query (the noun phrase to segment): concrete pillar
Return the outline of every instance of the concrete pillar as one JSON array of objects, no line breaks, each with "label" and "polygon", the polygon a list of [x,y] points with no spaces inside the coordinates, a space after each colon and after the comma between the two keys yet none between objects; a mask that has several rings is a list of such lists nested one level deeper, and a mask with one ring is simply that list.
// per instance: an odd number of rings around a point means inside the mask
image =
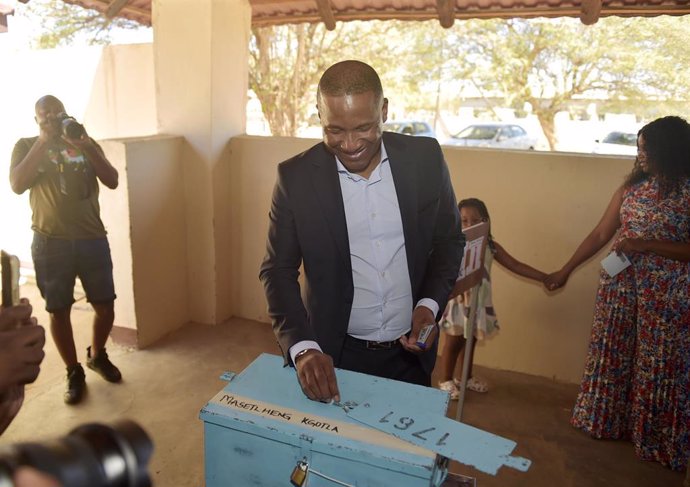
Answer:
[{"label": "concrete pillar", "polygon": [[217,324],[233,314],[230,297],[229,248],[226,244],[232,239],[228,201],[230,172],[225,149],[230,137],[244,133],[246,98],[248,83],[248,46],[251,30],[251,8],[247,0],[154,0],[152,4],[154,33],[154,58],[156,74],[156,92],[159,133],[184,136],[186,143],[181,151],[184,168],[185,191],[179,197],[185,199],[185,217],[187,221],[187,267],[190,315],[193,322]]}]

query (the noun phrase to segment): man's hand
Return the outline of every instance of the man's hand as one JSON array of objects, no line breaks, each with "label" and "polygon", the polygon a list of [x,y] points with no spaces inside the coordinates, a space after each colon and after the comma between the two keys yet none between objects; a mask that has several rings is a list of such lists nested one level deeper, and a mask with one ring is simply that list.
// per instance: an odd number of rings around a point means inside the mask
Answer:
[{"label": "man's hand", "polygon": [[79,138],[70,138],[64,135],[63,134],[62,138],[67,144],[79,149],[83,150],[90,149],[95,147],[91,139],[86,132],[85,129],[82,134]]},{"label": "man's hand", "polygon": [[0,393],[0,435],[4,432],[11,423],[21,408],[24,398],[24,385],[14,385],[7,388]]},{"label": "man's hand", "polygon": [[0,394],[8,387],[30,383],[35,380],[39,372],[39,366],[44,357],[45,332],[43,327],[37,325],[36,319],[31,317],[32,308],[27,299],[22,299],[20,305],[4,308],[0,315]]},{"label": "man's hand", "polygon": [[340,399],[332,357],[312,348],[298,358],[295,364],[299,381],[303,391],[309,399],[325,402],[334,401],[339,403]]},{"label": "man's hand", "polygon": [[98,144],[91,139],[85,129],[80,138],[69,138],[62,135],[62,139],[71,146],[83,152],[88,162],[91,166],[99,180],[107,187],[111,189],[117,188],[119,180],[118,172],[108,160],[105,154]]},{"label": "man's hand", "polygon": [[31,467],[19,467],[14,475],[13,481],[15,487],[60,487],[60,483],[56,481],[53,477],[47,475]]},{"label": "man's hand", "polygon": [[36,325],[37,323],[36,319],[31,316],[32,310],[29,300],[25,298],[21,298],[18,305],[4,308],[0,308],[0,331],[12,330],[21,326]]},{"label": "man's hand", "polygon": [[18,412],[23,402],[24,396],[24,385],[32,382],[37,378],[40,368],[40,364],[44,357],[45,332],[43,328],[37,325],[36,319],[31,317],[32,309],[27,299],[22,299],[19,305],[2,309],[0,313],[0,434],[7,427]]},{"label": "man's hand", "polygon": [[30,325],[7,331],[0,331],[0,392],[13,385],[32,383],[38,375],[41,363],[44,357],[45,332],[42,326]]},{"label": "man's hand", "polygon": [[435,324],[435,317],[430,309],[425,306],[417,306],[414,310],[412,316],[412,328],[409,337],[404,336],[400,337],[400,342],[404,349],[412,353],[417,354],[423,353],[430,349],[438,337],[438,326],[434,327],[426,342],[426,347],[423,349],[416,344],[421,331],[426,325]]}]

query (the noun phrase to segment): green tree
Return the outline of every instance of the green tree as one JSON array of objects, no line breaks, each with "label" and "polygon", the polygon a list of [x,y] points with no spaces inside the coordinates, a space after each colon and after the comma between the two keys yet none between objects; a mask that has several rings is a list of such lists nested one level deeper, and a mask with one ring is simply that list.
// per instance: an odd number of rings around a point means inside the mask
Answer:
[{"label": "green tree", "polygon": [[457,30],[452,29],[448,30],[440,28],[437,20],[421,22],[395,22],[395,38],[401,42],[393,41],[398,46],[395,53],[396,76],[386,86],[407,112],[428,113],[428,121],[432,122],[437,132],[449,133],[441,117],[442,112],[457,109],[461,99],[457,95],[471,85],[471,69],[469,64],[465,62],[462,50],[462,41]]},{"label": "green tree", "polygon": [[25,5],[18,5],[16,15],[26,16],[32,24],[38,26],[38,34],[34,40],[33,47],[41,49],[52,48],[74,44],[78,39],[82,39],[85,43],[93,45],[110,43],[114,29],[140,29],[145,27],[136,22],[121,18],[109,19],[104,15],[95,10],[87,9],[58,0],[33,0]]},{"label": "green tree", "polygon": [[584,26],[576,19],[522,19],[471,21],[462,22],[457,25],[467,55],[465,59],[472,71],[475,82],[485,90],[502,93],[508,106],[519,109],[528,103],[539,120],[552,149],[556,143],[554,121],[556,113],[568,109],[572,101],[589,97],[624,101],[628,111],[641,115],[640,109],[652,101],[687,99],[688,64],[678,66],[678,58],[687,60],[687,36],[678,32],[688,33],[689,19],[660,17],[652,19],[640,18],[626,19],[606,17],[593,26]]},{"label": "green tree", "polygon": [[343,59],[359,59],[371,62],[376,67],[392,60],[393,53],[379,53],[380,43],[389,31],[389,26],[381,23],[350,22],[339,23],[335,31],[327,31],[322,24],[292,24],[279,26],[253,27],[250,46],[249,86],[257,96],[262,106],[262,111],[274,136],[295,136],[301,125],[305,123],[316,102],[315,92],[320,75],[330,65]]},{"label": "green tree", "polygon": [[[633,113],[643,120],[670,113],[689,115],[690,50],[687,46],[690,17],[661,17],[648,18],[604,18],[592,26],[584,26],[576,19],[502,19],[457,21],[451,29],[442,29],[436,21],[419,22],[401,21],[338,22],[336,31],[327,31],[322,24],[297,24],[269,27],[254,27],[250,46],[250,88],[256,93],[273,134],[293,136],[308,117],[315,102],[314,92],[318,77],[328,65],[343,59],[360,59],[372,65],[381,75],[391,114],[407,112],[425,113],[442,127],[441,112],[457,109],[469,87],[485,99],[490,110],[498,100],[519,112],[527,105],[537,117],[552,148],[556,145],[555,117],[558,112],[571,109],[579,100],[598,100],[599,107]],[[32,0],[27,6],[18,6],[18,14],[30,16],[38,27],[37,47],[51,47],[73,44],[78,38],[93,43],[108,43],[114,28],[141,28],[136,23],[120,19],[110,20],[94,11],[71,5],[59,0]]]},{"label": "green tree", "polygon": [[307,109],[312,99],[307,93],[318,80],[317,75],[325,66],[325,57],[337,37],[318,24],[295,24],[278,27],[256,27],[252,29],[250,53],[249,86],[257,96],[261,104],[263,113],[274,136],[295,136],[300,124],[307,118]]}]

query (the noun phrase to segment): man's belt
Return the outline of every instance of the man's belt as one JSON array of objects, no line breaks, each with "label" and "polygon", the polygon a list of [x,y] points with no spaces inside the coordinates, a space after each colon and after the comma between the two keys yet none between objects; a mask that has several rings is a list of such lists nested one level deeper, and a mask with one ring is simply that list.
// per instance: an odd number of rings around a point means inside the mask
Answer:
[{"label": "man's belt", "polygon": [[364,348],[371,350],[387,350],[395,348],[401,346],[398,339],[389,341],[375,341],[359,339],[351,336],[347,334],[346,338]]}]

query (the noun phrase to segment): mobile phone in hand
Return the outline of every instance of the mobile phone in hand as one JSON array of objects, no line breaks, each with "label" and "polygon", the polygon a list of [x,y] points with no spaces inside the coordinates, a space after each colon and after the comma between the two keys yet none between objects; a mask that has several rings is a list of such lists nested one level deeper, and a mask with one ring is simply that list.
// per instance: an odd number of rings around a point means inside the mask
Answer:
[{"label": "mobile phone in hand", "polygon": [[7,307],[14,306],[19,304],[19,279],[20,275],[19,260],[16,256],[3,251],[0,251],[0,262],[2,289],[2,307]]},{"label": "mobile phone in hand", "polygon": [[426,349],[427,343],[432,331],[436,327],[436,323],[432,323],[424,326],[421,330],[416,342],[415,341],[416,345],[422,349]]}]

